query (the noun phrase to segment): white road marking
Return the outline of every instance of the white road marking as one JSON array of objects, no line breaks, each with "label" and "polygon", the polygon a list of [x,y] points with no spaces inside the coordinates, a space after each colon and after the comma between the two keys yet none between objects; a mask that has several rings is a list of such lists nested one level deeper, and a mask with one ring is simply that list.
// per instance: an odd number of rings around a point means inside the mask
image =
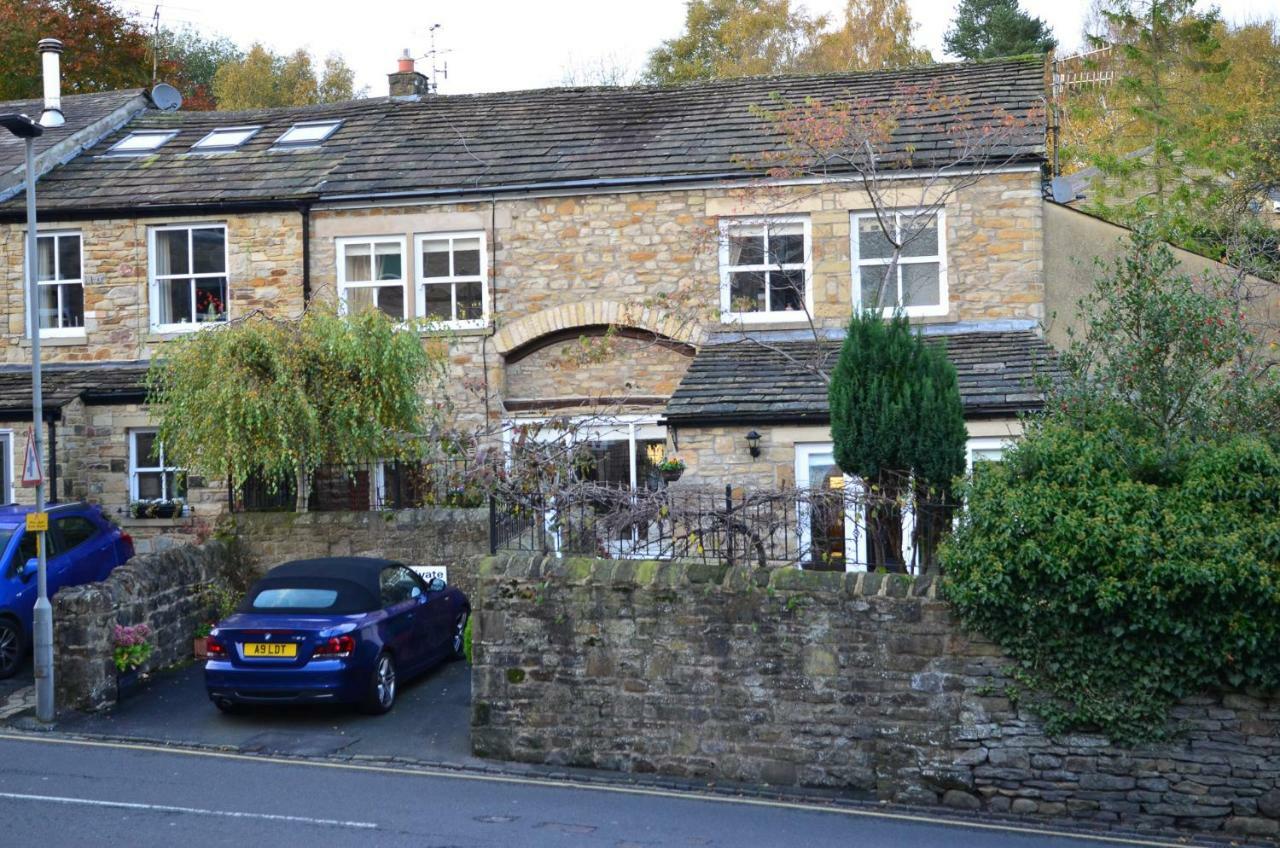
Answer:
[{"label": "white road marking", "polygon": [[1164,838],[1158,836],[1142,837],[1083,832],[1044,825],[1022,825],[1012,822],[986,822],[904,811],[837,806],[815,802],[777,800],[726,795],[708,792],[585,782],[568,779],[458,771],[408,764],[397,767],[249,754],[137,742],[111,741],[0,731],[0,740],[28,743],[139,751],[202,758],[369,773],[408,778],[429,778],[569,789],[626,795],[633,795],[742,806],[781,809],[926,824],[1029,835],[1058,837],[1103,844],[1160,848],[1183,848],[1196,842],[1197,834]]},{"label": "white road marking", "polygon": [[174,813],[207,816],[274,821],[330,827],[338,827],[360,829],[377,829],[377,823],[314,818],[310,817],[220,810],[179,806],[124,802],[4,792],[0,792],[0,799],[41,802],[59,804],[133,810],[147,812]]}]

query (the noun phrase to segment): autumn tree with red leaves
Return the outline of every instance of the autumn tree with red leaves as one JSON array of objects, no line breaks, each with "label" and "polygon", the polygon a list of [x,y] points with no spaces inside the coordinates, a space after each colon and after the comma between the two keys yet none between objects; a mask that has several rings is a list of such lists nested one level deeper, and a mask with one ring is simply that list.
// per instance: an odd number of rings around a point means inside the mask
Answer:
[{"label": "autumn tree with red leaves", "polygon": [[[67,47],[62,60],[63,94],[77,94],[149,86],[152,76],[152,56],[149,35],[142,26],[102,0],[0,0],[0,100],[37,98],[41,96],[41,67],[35,46],[40,39],[50,37],[61,39]],[[163,62],[158,70],[161,80],[174,69]]]}]

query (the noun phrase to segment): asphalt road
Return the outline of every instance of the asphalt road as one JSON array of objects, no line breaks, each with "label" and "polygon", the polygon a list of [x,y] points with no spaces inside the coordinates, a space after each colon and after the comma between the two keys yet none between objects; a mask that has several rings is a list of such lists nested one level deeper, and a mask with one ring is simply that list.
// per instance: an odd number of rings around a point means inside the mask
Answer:
[{"label": "asphalt road", "polygon": [[587,787],[534,779],[408,771],[374,766],[307,764],[229,754],[193,753],[118,744],[0,736],[0,845],[127,846],[131,848],[217,846],[295,848],[410,846],[416,848],[573,846],[607,848],[803,846],[807,848],[934,848],[1080,848],[1124,841],[1045,834],[1003,826],[992,829],[954,825],[930,818],[830,811],[814,805],[710,797],[655,790]]}]

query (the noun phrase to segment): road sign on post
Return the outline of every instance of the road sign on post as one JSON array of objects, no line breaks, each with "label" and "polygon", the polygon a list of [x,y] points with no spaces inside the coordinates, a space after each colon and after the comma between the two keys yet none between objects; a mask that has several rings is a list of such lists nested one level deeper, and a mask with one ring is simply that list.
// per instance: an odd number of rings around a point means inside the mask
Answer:
[{"label": "road sign on post", "polygon": [[28,532],[35,533],[44,533],[48,531],[48,512],[34,512],[26,514],[25,521],[25,528]]},{"label": "road sign on post", "polygon": [[21,483],[23,487],[35,487],[43,483],[43,475],[38,452],[32,429],[28,427],[26,447],[24,454],[23,472]]}]

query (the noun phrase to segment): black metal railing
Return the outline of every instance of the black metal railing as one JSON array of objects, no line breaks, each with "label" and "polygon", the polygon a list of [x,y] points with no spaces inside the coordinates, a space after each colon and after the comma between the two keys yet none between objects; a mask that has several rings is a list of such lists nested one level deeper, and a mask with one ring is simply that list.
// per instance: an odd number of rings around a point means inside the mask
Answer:
[{"label": "black metal railing", "polygon": [[923,574],[933,566],[939,541],[952,528],[954,506],[903,486],[889,495],[867,488],[735,491],[731,486],[713,489],[685,487],[644,491],[595,485],[580,485],[549,495],[495,495],[490,502],[491,551],[524,551],[558,555],[582,555],[612,558],[681,559],[772,567],[797,564],[812,569],[844,571],[851,568]]},{"label": "black metal railing", "polygon": [[[360,511],[422,508],[435,506],[448,507],[480,507],[486,504],[486,495],[475,478],[473,461],[463,458],[448,458],[424,462],[393,462],[350,465],[322,465],[311,474],[307,505],[308,511]],[[255,474],[233,493],[232,507],[235,512],[295,511],[297,502],[295,480],[291,477],[278,479],[273,486],[263,475]]]}]

